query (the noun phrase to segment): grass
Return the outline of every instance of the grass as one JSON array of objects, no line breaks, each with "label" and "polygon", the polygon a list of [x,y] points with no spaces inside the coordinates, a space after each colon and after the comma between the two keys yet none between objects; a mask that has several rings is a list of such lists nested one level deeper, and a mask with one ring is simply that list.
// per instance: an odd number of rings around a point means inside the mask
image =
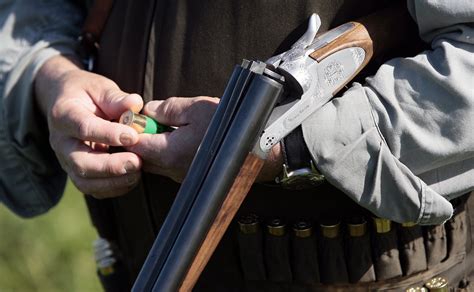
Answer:
[{"label": "grass", "polygon": [[81,193],[76,190],[72,184],[68,182],[64,196],[59,205],[46,214],[32,219],[22,219],[16,216],[0,204],[0,292],[59,291],[102,291],[100,284],[95,273],[95,264],[92,253],[92,242],[96,237],[96,233],[89,219],[84,200]]}]

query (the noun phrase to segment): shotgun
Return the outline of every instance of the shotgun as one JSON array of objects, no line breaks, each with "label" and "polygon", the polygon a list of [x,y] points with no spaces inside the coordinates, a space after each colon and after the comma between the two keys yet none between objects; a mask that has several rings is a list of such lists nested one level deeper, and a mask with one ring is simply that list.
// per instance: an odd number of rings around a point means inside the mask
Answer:
[{"label": "shotgun", "polygon": [[[131,291],[191,291],[262,167],[271,148],[326,103],[343,87],[355,77],[374,55],[379,55],[401,43],[404,36],[401,32],[407,31],[411,23],[405,7],[398,5],[360,20],[344,24],[320,35],[316,35],[320,25],[319,17],[315,14],[310,18],[307,31],[289,50],[264,62],[246,60],[234,69],[221,100],[182,185]],[[283,114],[267,126],[267,122],[275,107],[287,97],[298,97]]]}]

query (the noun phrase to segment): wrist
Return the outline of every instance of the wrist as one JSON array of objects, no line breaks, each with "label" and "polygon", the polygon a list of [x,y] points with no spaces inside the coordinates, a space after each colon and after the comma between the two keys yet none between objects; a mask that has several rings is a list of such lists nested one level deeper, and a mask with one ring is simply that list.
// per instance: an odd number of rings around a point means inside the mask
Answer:
[{"label": "wrist", "polygon": [[73,57],[67,56],[59,55],[49,59],[42,65],[37,74],[34,81],[35,102],[36,102],[41,112],[45,116],[47,116],[49,111],[57,96],[57,88],[64,78],[64,75],[72,71],[81,70],[82,68],[79,61]]}]

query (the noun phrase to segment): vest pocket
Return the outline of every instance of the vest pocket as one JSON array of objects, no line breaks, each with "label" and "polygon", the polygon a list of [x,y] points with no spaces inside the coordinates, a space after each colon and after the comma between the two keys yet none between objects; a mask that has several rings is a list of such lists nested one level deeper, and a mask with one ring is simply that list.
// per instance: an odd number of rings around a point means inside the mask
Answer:
[{"label": "vest pocket", "polygon": [[435,266],[445,259],[447,255],[447,240],[445,228],[444,223],[439,225],[427,226],[423,228],[424,237],[425,241],[425,246],[427,261],[427,267],[430,268]]},{"label": "vest pocket", "polygon": [[423,271],[427,269],[427,264],[425,248],[423,237],[422,228],[417,225],[410,226],[402,225],[399,229],[399,242],[400,260],[403,272],[405,276],[409,276],[418,272]]},{"label": "vest pocket", "polygon": [[466,206],[465,202],[469,195],[466,195],[453,200],[453,205],[456,205],[453,217],[446,222],[445,225],[447,237],[448,238],[447,247],[448,257],[452,257],[462,253],[466,253],[467,236],[467,232],[468,224],[467,226]]},{"label": "vest pocket", "polygon": [[399,252],[397,244],[397,235],[395,229],[390,229],[389,231],[381,233],[377,232],[373,232],[373,238],[372,243],[374,252],[373,255],[374,266],[377,280],[385,280],[400,276],[402,275],[402,271],[399,258]]}]

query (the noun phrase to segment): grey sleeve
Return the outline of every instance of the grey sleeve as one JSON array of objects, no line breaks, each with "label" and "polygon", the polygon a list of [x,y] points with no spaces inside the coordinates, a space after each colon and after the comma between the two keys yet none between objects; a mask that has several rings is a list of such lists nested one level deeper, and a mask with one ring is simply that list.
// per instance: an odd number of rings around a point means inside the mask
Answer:
[{"label": "grey sleeve", "polygon": [[356,84],[342,96],[334,99],[304,122],[303,129],[305,140],[318,167],[332,184],[344,191],[351,198],[378,216],[400,222],[417,222],[421,224],[438,224],[450,218],[454,209],[448,200],[474,189],[474,7],[471,0],[458,1],[438,0],[409,0],[408,7],[419,27],[421,37],[431,44],[431,49],[411,58],[400,58],[394,59],[381,66],[376,75],[368,79],[365,86]]},{"label": "grey sleeve", "polygon": [[58,54],[68,55],[75,54],[76,39],[79,33],[84,13],[70,1],[25,1],[5,1],[0,6],[0,135],[0,155],[2,159],[0,166],[0,201],[20,216],[31,217],[45,212],[57,203],[63,192],[67,176],[61,169],[49,144],[49,136],[46,121],[37,108],[34,99],[33,84],[37,72],[45,61]]}]

